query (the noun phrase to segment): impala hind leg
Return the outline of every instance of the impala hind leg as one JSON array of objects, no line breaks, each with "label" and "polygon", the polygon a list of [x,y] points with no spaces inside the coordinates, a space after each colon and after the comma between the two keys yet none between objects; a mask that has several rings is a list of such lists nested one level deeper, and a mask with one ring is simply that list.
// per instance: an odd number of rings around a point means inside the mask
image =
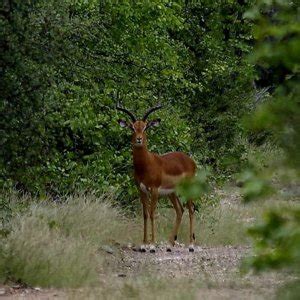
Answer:
[{"label": "impala hind leg", "polygon": [[189,248],[189,252],[194,252],[195,235],[194,232],[194,217],[195,207],[193,202],[191,201],[193,200],[189,200],[187,203],[188,210],[189,210],[190,228],[189,235],[190,241]]},{"label": "impala hind leg", "polygon": [[151,192],[151,193],[150,212],[151,230],[151,240],[150,251],[151,253],[155,253],[155,242],[156,238],[155,233],[156,228],[155,227],[155,213],[158,200],[158,190],[156,189],[152,189]]},{"label": "impala hind leg", "polygon": [[149,213],[148,202],[148,198],[147,194],[141,191],[140,192],[140,197],[142,205],[143,213],[144,226],[143,243],[140,247],[140,251],[142,252],[146,252],[146,246],[148,242],[148,225]]},{"label": "impala hind leg", "polygon": [[178,232],[181,222],[183,214],[183,208],[178,198],[175,193],[173,195],[172,193],[169,197],[174,208],[176,213],[176,217],[174,226],[169,240],[169,246],[167,247],[167,251],[170,252],[171,252],[171,247],[174,246],[175,242],[177,239]]}]

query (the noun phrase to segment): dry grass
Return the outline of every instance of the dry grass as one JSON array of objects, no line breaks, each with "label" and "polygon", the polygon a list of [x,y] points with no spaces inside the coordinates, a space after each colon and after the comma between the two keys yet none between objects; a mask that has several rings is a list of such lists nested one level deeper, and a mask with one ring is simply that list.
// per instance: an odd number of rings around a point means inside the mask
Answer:
[{"label": "dry grass", "polygon": [[122,215],[119,210],[110,206],[108,196],[98,199],[92,196],[69,197],[64,204],[54,204],[49,202],[41,203],[32,203],[25,212],[15,215],[10,224],[10,233],[7,238],[2,239],[0,262],[0,277],[4,280],[10,279],[28,284],[32,286],[36,285],[46,287],[52,286],[59,287],[76,287],[88,284],[89,285],[96,283],[98,279],[97,270],[102,267],[103,259],[100,248],[107,243],[124,242],[131,238],[127,233],[135,230],[135,226]]},{"label": "dry grass", "polygon": [[[216,194],[217,199],[216,203],[213,207],[207,206],[199,209],[199,212],[196,212],[195,217],[195,232],[197,244],[205,246],[228,245],[238,245],[249,244],[250,240],[245,233],[249,225],[255,221],[258,212],[253,208],[244,205],[239,202],[237,205],[223,205],[218,196]],[[172,209],[167,209],[160,207],[162,208],[158,208],[157,224],[158,232],[158,239],[161,241],[167,241],[172,230],[173,225],[175,221],[175,211]],[[187,210],[185,210],[178,237],[180,242],[183,243],[188,244],[189,240],[189,216]],[[141,225],[143,220],[138,220]]]},{"label": "dry grass", "polygon": [[[81,195],[71,197],[62,204],[56,204],[48,201],[40,202],[27,198],[21,200],[27,203],[27,209],[15,210],[10,225],[10,234],[2,239],[0,245],[0,278],[4,281],[8,279],[25,283],[31,286],[54,287],[72,287],[95,286],[88,297],[96,299],[146,298],[156,299],[181,298],[192,299],[199,288],[200,281],[172,280],[162,278],[143,272],[143,276],[122,280],[115,277],[121,260],[119,253],[119,245],[131,243],[140,244],[142,236],[142,218],[128,219],[119,210],[111,205],[112,201],[111,197],[106,195],[101,198]],[[271,202],[243,205],[236,190],[218,192],[215,196],[220,203],[212,207],[203,207],[196,216],[196,224],[195,231],[197,238],[197,243],[202,246],[216,246],[250,244],[246,232],[247,227],[259,220],[265,208],[270,206],[295,205],[295,204],[276,199]],[[157,220],[158,240],[163,242],[167,241],[175,219],[174,210],[159,207]],[[179,241],[188,243],[188,214],[186,211],[179,235]],[[114,255],[107,254],[103,249],[104,245],[113,249]]]},{"label": "dry grass", "polygon": [[5,242],[4,253],[3,253],[0,267],[3,275],[11,280],[28,284],[32,286],[51,286],[62,287],[66,286],[77,287],[84,284],[95,282],[96,272],[93,262],[96,258],[94,254],[94,249],[85,244],[83,240],[63,236],[57,229],[50,229],[46,222],[35,215],[24,217],[13,225],[11,233]]},{"label": "dry grass", "polygon": [[[271,199],[264,201],[255,202],[247,204],[243,203],[240,194],[240,189],[236,187],[227,187],[221,191],[217,189],[211,197],[216,197],[213,206],[203,205],[195,215],[195,232],[197,244],[204,246],[245,245],[251,245],[251,240],[247,234],[248,228],[261,221],[265,211],[271,208],[293,207],[298,205],[298,201],[294,201],[294,196],[289,194],[283,195],[281,194],[273,195]],[[175,221],[175,210],[162,207],[158,207],[156,220],[157,220],[158,241],[168,241],[171,232]],[[189,244],[189,218],[187,209],[185,209],[182,222],[178,236],[179,242]],[[142,234],[142,221],[141,217],[136,222],[140,225],[139,236],[133,239],[138,242]]]},{"label": "dry grass", "polygon": [[83,290],[81,294],[77,292],[69,293],[69,299],[82,299],[83,295],[87,299],[108,299],[106,300],[115,299],[147,299],[151,300],[160,299],[188,299],[195,299],[195,295],[198,287],[201,286],[201,282],[196,280],[180,279],[169,280],[171,279],[156,278],[155,276],[146,273],[145,275],[137,278],[121,279],[112,279],[103,286],[98,287],[92,290]]}]

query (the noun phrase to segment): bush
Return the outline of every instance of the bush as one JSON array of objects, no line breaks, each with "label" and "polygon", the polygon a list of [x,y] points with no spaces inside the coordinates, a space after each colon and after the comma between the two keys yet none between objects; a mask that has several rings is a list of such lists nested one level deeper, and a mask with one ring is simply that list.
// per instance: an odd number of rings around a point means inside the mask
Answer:
[{"label": "bush", "polygon": [[239,169],[241,161],[241,156],[245,150],[243,145],[238,138],[241,134],[242,129],[239,123],[242,115],[248,110],[253,99],[253,66],[246,58],[251,51],[253,38],[251,33],[252,23],[243,18],[243,14],[249,7],[253,1],[216,1],[202,0],[200,1],[188,1],[185,7],[186,21],[186,29],[179,33],[179,38],[188,49],[191,56],[189,70],[186,75],[191,85],[189,100],[190,105],[189,118],[192,130],[192,150],[196,153],[201,164],[212,165],[217,174],[229,175]]},{"label": "bush", "polygon": [[[280,173],[291,187],[294,181],[299,185],[299,168],[300,164],[299,145],[300,136],[299,83],[299,54],[300,44],[298,3],[294,1],[259,1],[251,10],[247,12],[246,17],[256,20],[255,32],[257,43],[256,50],[251,58],[261,66],[272,69],[275,77],[280,78],[279,84],[274,92],[272,100],[258,107],[255,113],[248,121],[248,126],[253,130],[266,130],[272,134],[273,140],[283,151],[283,159],[275,155],[270,162],[271,175]],[[279,299],[297,299],[298,293],[300,262],[300,233],[299,229],[300,221],[299,203],[295,206],[290,208],[270,209],[266,214],[263,222],[248,232],[255,238],[255,256],[250,260],[249,265],[256,270],[275,269],[288,269],[297,278],[293,284],[289,284],[279,295]],[[246,189],[246,199],[250,200],[265,195],[266,190],[261,179],[253,177],[250,183],[251,188]],[[300,195],[296,195],[297,201]]]}]

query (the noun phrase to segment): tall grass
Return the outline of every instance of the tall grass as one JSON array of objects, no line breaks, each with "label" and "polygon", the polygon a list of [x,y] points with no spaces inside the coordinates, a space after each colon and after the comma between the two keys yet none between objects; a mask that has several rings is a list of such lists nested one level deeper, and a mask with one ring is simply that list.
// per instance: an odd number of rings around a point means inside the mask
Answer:
[{"label": "tall grass", "polygon": [[71,197],[63,204],[55,204],[48,202],[31,204],[25,213],[19,213],[10,222],[10,234],[1,240],[0,271],[0,277],[3,281],[9,279],[35,286],[76,287],[84,285],[91,285],[97,283],[97,272],[103,261],[103,254],[99,250],[104,243],[124,242],[129,240],[128,232],[136,230],[134,226],[123,216],[118,209],[112,207],[107,196],[99,199],[92,196]]},{"label": "tall grass", "polygon": [[[78,195],[70,197],[63,203],[54,203],[47,200],[43,202],[28,198],[17,199],[11,204],[12,210],[12,217],[7,227],[9,234],[0,239],[0,278],[2,282],[8,280],[22,282],[31,286],[54,287],[74,287],[99,285],[101,274],[113,274],[118,269],[117,265],[120,261],[118,245],[131,243],[140,244],[142,236],[142,216],[132,219],[126,218],[120,210],[112,205],[113,201],[112,196],[105,195],[100,198],[93,196]],[[268,205],[283,205],[278,201],[273,201],[269,204],[262,204],[243,205],[236,191],[228,190],[216,199],[216,205],[212,207],[203,207],[196,215],[195,231],[197,242],[200,246],[216,246],[250,244],[246,232],[247,227],[256,221]],[[157,219],[158,241],[166,242],[172,229],[175,217],[175,213],[173,209],[158,207]],[[180,242],[188,243],[189,223],[188,212],[185,211],[183,220],[178,237]],[[120,288],[129,293],[139,289],[144,283],[133,282],[131,288],[125,286]],[[108,260],[106,250],[110,247],[113,251],[115,260]]]},{"label": "tall grass", "polygon": [[[295,207],[297,204],[293,202],[294,197],[290,195],[273,195],[271,199],[264,201],[245,204],[242,201],[239,188],[235,187],[227,187],[220,191],[216,191],[216,195],[211,195],[211,197],[216,197],[216,201],[211,201],[215,204],[212,206],[204,206],[195,213],[195,224],[194,228],[197,244],[201,246],[251,245],[252,241],[247,232],[250,227],[262,220],[265,211],[270,208]],[[175,211],[172,209],[158,208],[157,227],[159,240],[168,240],[170,234],[175,220]],[[189,244],[189,216],[186,208],[178,235],[179,243]],[[140,224],[143,224],[140,219]]]},{"label": "tall grass", "polygon": [[[215,207],[209,208],[208,207],[204,208],[195,214],[195,224],[194,228],[197,245],[206,246],[237,245],[249,244],[250,240],[246,234],[246,231],[249,225],[254,222],[254,211],[247,209],[244,210],[240,207],[224,207],[220,204]],[[175,212],[165,209],[160,212],[158,220],[158,232],[159,238],[166,239],[168,238],[171,232],[175,217]],[[189,243],[189,219],[188,212],[185,210],[183,217],[182,223],[180,228],[178,237],[180,242],[185,244]]]},{"label": "tall grass", "polygon": [[8,237],[5,243],[0,263],[1,276],[13,280],[35,286],[77,287],[83,284],[95,282],[96,277],[95,260],[93,253],[95,250],[82,240],[64,236],[59,230],[51,229],[45,220],[40,216],[34,215],[24,217],[13,225],[12,232]]}]

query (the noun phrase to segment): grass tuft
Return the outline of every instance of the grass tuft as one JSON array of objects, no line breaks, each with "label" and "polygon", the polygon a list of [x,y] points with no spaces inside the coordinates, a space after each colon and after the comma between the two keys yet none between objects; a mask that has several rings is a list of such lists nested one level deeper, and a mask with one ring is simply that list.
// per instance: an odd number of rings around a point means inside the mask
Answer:
[{"label": "grass tuft", "polygon": [[65,237],[59,230],[50,228],[46,220],[40,215],[34,213],[14,222],[11,233],[6,240],[0,263],[0,269],[2,272],[2,276],[17,282],[25,283],[31,286],[35,286],[76,287],[85,284],[95,282],[96,274],[93,252],[92,248],[85,244],[84,240]]},{"label": "grass tuft", "polygon": [[134,226],[115,208],[110,205],[107,196],[100,199],[92,196],[78,196],[69,198],[64,204],[42,203],[32,203],[25,212],[15,215],[10,224],[10,234],[1,240],[0,269],[0,277],[2,281],[9,280],[25,283],[31,286],[54,287],[77,287],[85,285],[94,285],[97,281],[97,271],[104,259],[99,250],[104,243],[108,243],[128,241],[128,232],[134,230]]}]

